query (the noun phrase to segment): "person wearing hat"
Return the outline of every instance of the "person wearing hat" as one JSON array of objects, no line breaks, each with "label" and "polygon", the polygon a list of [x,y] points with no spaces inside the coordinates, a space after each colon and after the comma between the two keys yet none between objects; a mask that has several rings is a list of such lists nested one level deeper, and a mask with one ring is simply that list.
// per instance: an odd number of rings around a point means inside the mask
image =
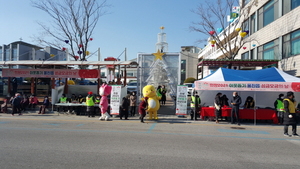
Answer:
[{"label": "person wearing hat", "polygon": [[90,92],[92,91],[88,92],[88,94],[86,98],[86,102],[87,110],[88,117],[95,117],[94,107],[95,103],[95,99],[92,92]]},{"label": "person wearing hat", "polygon": [[[299,135],[297,133],[297,128],[296,111],[296,101],[294,99],[294,93],[292,92],[287,92],[286,98],[284,100],[283,98],[284,110],[284,117],[283,121],[284,127],[284,136],[289,137],[293,136],[294,137],[299,137]],[[292,125],[292,135],[289,135],[288,132],[288,126],[291,125]]]},{"label": "person wearing hat", "polygon": [[283,124],[284,107],[283,101],[284,97],[284,94],[279,94],[279,96],[275,102],[274,101],[274,106],[277,112],[278,124]]},{"label": "person wearing hat", "polygon": [[143,99],[142,97],[142,100],[139,105],[139,108],[138,108],[140,116],[139,118],[141,123],[144,123],[144,118],[146,114],[146,111],[148,107],[148,97],[144,97]]}]

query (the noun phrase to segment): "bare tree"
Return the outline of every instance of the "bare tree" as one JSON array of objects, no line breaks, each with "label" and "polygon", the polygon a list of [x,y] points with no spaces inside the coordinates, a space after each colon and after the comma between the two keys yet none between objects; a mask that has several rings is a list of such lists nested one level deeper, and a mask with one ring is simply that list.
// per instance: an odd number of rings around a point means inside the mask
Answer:
[{"label": "bare tree", "polygon": [[[234,59],[242,48],[245,43],[250,42],[244,39],[244,38],[240,36],[240,33],[247,32],[248,28],[244,29],[248,20],[250,16],[251,8],[255,5],[257,5],[257,0],[253,0],[247,4],[240,4],[239,0],[211,0],[203,2],[206,4],[201,4],[197,9],[192,11],[199,16],[199,21],[194,23],[190,28],[192,31],[196,31],[206,35],[210,36],[209,41],[215,43],[213,45],[220,49],[223,55],[219,58]],[[227,17],[232,11],[232,9],[237,6],[240,6],[240,10],[238,19],[233,20],[233,19],[228,22]],[[208,41],[203,39],[198,42]]]},{"label": "bare tree", "polygon": [[[105,0],[100,1],[98,0],[32,0],[32,6],[37,8],[47,13],[51,18],[51,22],[46,24],[39,22],[38,23],[41,27],[43,31],[42,35],[34,37],[39,41],[41,45],[46,45],[55,47],[60,48],[64,51],[66,46],[70,49],[69,53],[73,56],[75,60],[86,60],[86,56],[88,55],[88,46],[89,42],[93,40],[92,35],[100,17],[105,14],[104,8],[108,6]],[[45,37],[51,36],[50,40]]]}]

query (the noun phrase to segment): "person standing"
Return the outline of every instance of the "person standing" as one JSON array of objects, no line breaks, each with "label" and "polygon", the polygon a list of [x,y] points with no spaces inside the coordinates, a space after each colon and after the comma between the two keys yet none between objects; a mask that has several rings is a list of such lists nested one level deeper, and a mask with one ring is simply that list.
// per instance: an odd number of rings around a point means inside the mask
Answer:
[{"label": "person standing", "polygon": [[96,105],[98,106],[94,106],[94,111],[95,115],[99,114],[101,116],[99,105],[100,104],[101,96],[100,95],[96,95],[95,101],[95,105]]},{"label": "person standing", "polygon": [[130,101],[130,113],[132,117],[135,116],[136,108],[136,104],[137,98],[135,94],[135,92],[131,92],[133,93],[131,94],[129,99]]},{"label": "person standing", "polygon": [[221,115],[221,109],[222,103],[221,99],[222,93],[217,93],[217,94],[214,101],[215,111],[215,122],[218,123],[220,122],[218,120]]},{"label": "person standing", "polygon": [[233,92],[233,99],[231,101],[232,108],[231,115],[231,124],[234,124],[236,120],[238,126],[239,124],[240,126],[239,115],[239,107],[242,102],[241,98],[238,94],[237,92]]},{"label": "person standing", "polygon": [[191,111],[190,117],[191,115],[191,120],[195,119],[196,121],[197,119],[198,113],[201,106],[201,100],[197,92],[198,91],[194,91],[192,96],[191,97],[191,101],[190,105]]},{"label": "person standing", "polygon": [[21,111],[24,111],[25,113],[27,106],[28,108],[29,102],[29,97],[26,95],[24,95],[22,100],[21,103]]},{"label": "person standing", "polygon": [[39,113],[37,114],[45,114],[45,109],[48,108],[48,107],[50,103],[48,97],[49,96],[45,96],[42,104],[39,110]]},{"label": "person standing", "polygon": [[128,120],[128,115],[130,102],[129,99],[130,95],[126,95],[128,96],[123,97],[121,106],[120,107],[120,119],[124,118],[122,117],[125,116],[125,120]]},{"label": "person standing", "polygon": [[162,85],[162,87],[160,89],[161,96],[161,100],[159,101],[161,101],[161,105],[165,105],[166,99],[166,91],[167,93],[165,86],[166,85]]},{"label": "person standing", "polygon": [[88,91],[88,94],[86,98],[86,102],[87,110],[88,117],[95,117],[94,107],[95,103],[95,99],[93,95],[91,94],[94,94],[90,91],[89,93]]},{"label": "person standing", "polygon": [[144,97],[140,103],[139,106],[139,110],[138,108],[140,116],[139,118],[141,123],[144,123],[144,118],[146,115],[146,111],[148,107],[148,97]]},{"label": "person standing", "polygon": [[284,97],[284,94],[279,94],[279,96],[275,102],[274,101],[274,106],[277,112],[278,124],[283,124],[284,107],[283,101]]},{"label": "person standing", "polygon": [[291,125],[292,125],[292,136],[294,137],[299,137],[299,135],[297,133],[297,128],[296,111],[296,101],[294,99],[294,93],[292,92],[287,92],[286,98],[283,101],[285,113],[284,114],[284,118],[283,122],[284,126],[284,136],[289,137],[291,137],[291,135],[288,134],[288,126]]},{"label": "person standing", "polygon": [[12,115],[13,117],[15,113],[19,113],[17,114],[22,115],[20,110],[21,106],[21,97],[19,93],[16,93],[14,98],[12,100]]}]

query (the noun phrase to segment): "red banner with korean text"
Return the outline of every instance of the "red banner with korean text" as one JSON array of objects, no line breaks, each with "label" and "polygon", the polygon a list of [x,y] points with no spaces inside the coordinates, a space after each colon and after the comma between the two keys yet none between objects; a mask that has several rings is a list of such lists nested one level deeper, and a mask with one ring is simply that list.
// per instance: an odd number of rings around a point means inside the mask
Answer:
[{"label": "red banner with korean text", "polygon": [[2,69],[2,76],[5,77],[29,77],[48,78],[100,78],[100,70],[96,69]]},{"label": "red banner with korean text", "polygon": [[235,91],[289,91],[300,92],[300,82],[250,82],[232,81],[228,82],[216,81],[195,81],[195,89],[198,90],[206,90]]}]

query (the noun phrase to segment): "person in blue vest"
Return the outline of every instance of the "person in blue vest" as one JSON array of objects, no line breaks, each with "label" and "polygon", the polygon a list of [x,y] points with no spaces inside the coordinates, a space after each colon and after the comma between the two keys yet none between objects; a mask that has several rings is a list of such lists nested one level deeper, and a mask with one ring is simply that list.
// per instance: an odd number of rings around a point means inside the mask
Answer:
[{"label": "person in blue vest", "polygon": [[[296,110],[296,101],[294,99],[294,93],[292,92],[287,92],[286,98],[283,101],[285,113],[284,114],[284,118],[283,122],[284,126],[284,136],[289,137],[293,136],[294,137],[299,137],[299,135],[297,133],[297,127]],[[292,135],[289,135],[288,132],[288,126],[291,125],[292,125]]]},{"label": "person in blue vest", "polygon": [[94,107],[95,103],[95,97],[94,97],[92,92],[90,92],[92,91],[88,92],[88,94],[86,98],[86,102],[87,110],[88,117],[95,117]]},{"label": "person in blue vest", "polygon": [[284,94],[279,94],[279,96],[274,103],[274,106],[277,112],[278,124],[281,124],[279,125],[283,124],[284,107],[283,101],[284,97]]}]

